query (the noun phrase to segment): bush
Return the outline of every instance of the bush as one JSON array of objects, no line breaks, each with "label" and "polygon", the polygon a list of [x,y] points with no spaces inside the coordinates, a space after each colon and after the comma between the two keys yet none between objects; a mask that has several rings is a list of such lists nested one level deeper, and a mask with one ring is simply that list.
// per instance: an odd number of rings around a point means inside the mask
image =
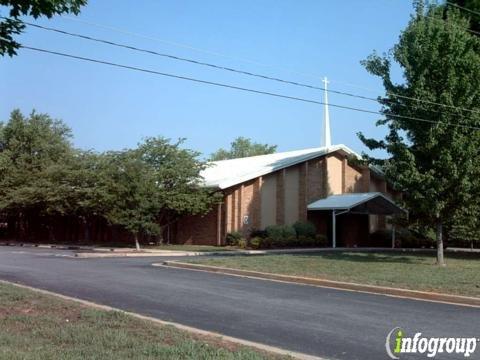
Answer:
[{"label": "bush", "polygon": [[227,246],[239,246],[239,242],[242,240],[244,240],[242,233],[235,231],[236,232],[227,233],[225,240]]},{"label": "bush", "polygon": [[265,239],[258,237],[254,237],[250,239],[250,247],[254,249],[258,249],[263,248],[263,240]]},{"label": "bush", "polygon": [[301,247],[310,247],[315,246],[315,237],[302,235],[299,235],[297,238],[297,245]]},{"label": "bush", "polygon": [[[397,229],[395,235],[396,239],[395,243],[395,247],[408,248],[430,248],[435,246],[434,242],[430,239],[414,231],[407,229]],[[383,229],[370,234],[369,245],[373,246],[382,247],[391,247],[392,243],[392,230],[387,229]]]},{"label": "bush", "polygon": [[329,242],[327,236],[323,234],[316,234],[315,237],[315,245],[313,246],[320,247],[327,247],[329,246]]},{"label": "bush", "polygon": [[295,245],[296,239],[296,234],[295,230],[292,226],[286,225],[271,225],[273,226],[268,226],[265,230],[267,234],[267,238],[270,240],[273,247],[282,247],[291,246]]},{"label": "bush", "polygon": [[369,239],[369,245],[375,247],[391,247],[391,242],[392,232],[391,230],[381,229],[383,230],[378,230],[370,234]]},{"label": "bush", "polygon": [[239,241],[238,239],[237,246],[242,249],[246,249],[248,244],[246,239],[242,238]]},{"label": "bush", "polygon": [[261,243],[260,248],[264,249],[268,249],[272,247],[272,240],[270,238],[266,237],[265,238],[261,238]]},{"label": "bush", "polygon": [[316,234],[316,229],[315,225],[309,222],[303,222],[297,221],[293,226],[294,229],[298,238],[302,237],[306,237],[314,239]]},{"label": "bush", "polygon": [[264,239],[267,238],[268,234],[267,234],[266,230],[252,229],[250,233],[250,237],[252,238],[257,237]]}]

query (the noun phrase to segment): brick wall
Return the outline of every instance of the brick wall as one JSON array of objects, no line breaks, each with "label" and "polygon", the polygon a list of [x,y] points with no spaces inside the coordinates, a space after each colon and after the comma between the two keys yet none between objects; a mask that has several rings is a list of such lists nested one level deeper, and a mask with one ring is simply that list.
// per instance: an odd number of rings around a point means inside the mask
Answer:
[{"label": "brick wall", "polygon": [[320,159],[316,159],[308,161],[307,184],[307,203],[310,203],[326,196],[327,191],[326,186],[326,161],[322,158]]},{"label": "brick wall", "polygon": [[205,215],[198,215],[186,216],[180,219],[176,224],[174,228],[175,233],[173,238],[175,243],[182,244],[207,245],[217,245],[217,205],[207,214]]},{"label": "brick wall", "polygon": [[344,158],[344,193],[357,193],[362,192],[363,188],[363,174],[362,170],[352,166],[352,165],[348,164],[348,160]]},{"label": "brick wall", "polygon": [[330,195],[337,194],[341,194],[343,190],[342,188],[343,182],[343,163],[344,159],[336,154],[326,155],[327,169],[326,171],[327,177],[327,194]]},{"label": "brick wall", "polygon": [[284,224],[285,220],[285,214],[284,210],[285,204],[285,193],[284,189],[285,181],[285,169],[278,171],[276,174],[277,183],[276,188],[277,197],[276,202],[276,223],[279,224]]},{"label": "brick wall", "polygon": [[241,198],[239,222],[239,226],[238,231],[242,232],[246,237],[249,232],[254,226],[257,221],[254,217],[258,217],[259,206],[258,205],[259,200],[258,185],[258,178],[256,179],[245,183],[239,186],[239,191],[240,189],[242,194]]},{"label": "brick wall", "polygon": [[308,203],[307,199],[308,185],[308,162],[305,162],[299,166],[299,190],[298,197],[299,195],[298,207],[298,211],[299,221],[303,222],[307,221],[307,209]]}]

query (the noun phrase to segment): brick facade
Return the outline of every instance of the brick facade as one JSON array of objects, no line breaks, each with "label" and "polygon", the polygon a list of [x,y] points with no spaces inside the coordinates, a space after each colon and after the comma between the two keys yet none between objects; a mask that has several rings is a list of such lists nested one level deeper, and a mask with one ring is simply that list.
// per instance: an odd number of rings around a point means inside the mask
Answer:
[{"label": "brick facade", "polygon": [[217,222],[218,218],[217,214],[218,208],[216,207],[207,214],[202,216],[201,215],[185,216],[178,221],[173,228],[173,242],[183,244],[210,245],[217,245]]},{"label": "brick facade", "polygon": [[[308,204],[332,194],[377,191],[385,193],[394,198],[398,198],[400,194],[393,192],[387,185],[385,181],[367,167],[350,164],[345,154],[340,152],[336,152],[306,161],[248,181],[223,190],[224,196],[224,203],[204,216],[189,216],[182,219],[176,224],[174,234],[174,242],[190,244],[224,244],[226,233],[238,231],[247,237],[252,229],[262,229],[262,213],[269,215],[276,224],[292,223],[297,220],[315,222],[318,232],[328,234],[328,215],[316,216],[307,211]],[[355,224],[352,228],[356,228],[365,221],[370,222],[370,230],[385,227],[385,217],[371,217],[355,218]],[[289,206],[289,202],[295,206],[295,212],[290,208],[287,215],[285,209]],[[268,194],[261,191],[267,191],[266,183],[268,179]],[[284,188],[290,182],[290,188]],[[343,233],[348,234],[347,229]]]}]

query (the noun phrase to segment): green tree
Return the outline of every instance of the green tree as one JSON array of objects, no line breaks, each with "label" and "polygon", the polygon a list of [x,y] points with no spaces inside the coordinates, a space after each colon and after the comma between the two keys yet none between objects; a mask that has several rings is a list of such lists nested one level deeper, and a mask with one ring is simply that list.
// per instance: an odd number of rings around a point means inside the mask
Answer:
[{"label": "green tree", "polygon": [[179,216],[190,214],[202,214],[208,212],[217,200],[217,196],[201,186],[200,179],[200,171],[205,168],[205,164],[197,159],[199,154],[193,151],[181,148],[182,140],[172,145],[168,139],[159,137],[147,139],[135,149],[107,154],[102,169],[104,176],[102,184],[104,193],[109,194],[105,197],[109,202],[109,210],[106,216],[111,223],[121,225],[133,234],[137,249],[139,249],[139,234],[159,236],[162,229],[177,220]]},{"label": "green tree", "polygon": [[53,214],[63,213],[67,212],[68,204],[64,195],[71,191],[60,175],[65,165],[73,155],[73,150],[70,142],[71,134],[69,128],[62,122],[51,118],[45,114],[38,114],[33,111],[29,117],[24,117],[18,110],[14,110],[11,114],[9,121],[0,127],[0,211],[8,216],[13,216],[18,219],[18,223],[21,229],[20,233],[26,235],[29,218],[33,215],[47,217]]},{"label": "green tree", "polygon": [[[369,158],[371,162],[383,166],[386,176],[397,189],[405,192],[404,200],[412,215],[436,230],[437,258],[438,265],[444,265],[443,250],[443,230],[451,215],[478,201],[470,195],[478,192],[480,175],[479,168],[480,131],[473,131],[469,126],[480,127],[480,38],[466,31],[468,20],[461,16],[456,8],[449,10],[445,18],[444,7],[433,5],[425,7],[422,1],[416,1],[416,12],[389,56],[372,55],[363,63],[368,71],[382,79],[386,92],[386,97],[382,99],[384,119],[376,123],[388,126],[388,135],[382,140],[369,139],[359,133],[360,138],[369,148],[386,150],[390,156],[387,160]],[[402,70],[403,82],[398,84],[393,81],[391,75],[391,57]],[[432,123],[407,119],[411,117],[429,119]],[[410,100],[407,98],[424,98],[424,102]],[[434,103],[441,103],[447,106],[439,106]],[[460,106],[470,111],[459,110]]]},{"label": "green tree", "polygon": [[4,0],[0,0],[0,5],[6,7],[9,12],[9,16],[3,17],[0,22],[0,56],[7,54],[10,56],[14,56],[20,44],[14,40],[14,36],[22,33],[25,27],[24,23],[18,18],[23,15],[33,16],[36,19],[42,16],[50,18],[56,15],[67,13],[72,13],[76,15],[80,12],[80,8],[87,4],[87,0]]},{"label": "green tree", "polygon": [[470,23],[470,29],[474,31],[480,32],[480,0],[449,0],[445,5],[446,13],[453,8],[460,9],[460,14],[469,19]]},{"label": "green tree", "polygon": [[189,214],[202,214],[208,212],[217,201],[217,196],[212,191],[201,186],[200,172],[207,165],[198,159],[199,153],[182,148],[182,140],[172,144],[167,138],[148,138],[135,149],[116,152],[97,153],[75,149],[70,143],[71,131],[63,122],[51,118],[45,114],[32,113],[29,117],[25,117],[16,109],[5,124],[0,123],[0,214],[15,223],[16,233],[23,239],[28,237],[37,240],[32,229],[48,230],[49,240],[54,241],[55,229],[65,228],[65,223],[83,224],[85,229],[85,240],[89,240],[89,225],[98,220],[123,227],[133,235],[138,249],[140,237],[156,236],[181,216]]},{"label": "green tree", "polygon": [[476,201],[469,206],[458,209],[451,217],[449,221],[449,239],[459,241],[460,243],[467,244],[472,248],[474,243],[480,242],[480,204]]},{"label": "green tree", "polygon": [[220,149],[211,155],[210,160],[215,161],[230,159],[240,158],[252,156],[270,154],[275,153],[277,146],[275,145],[264,144],[252,142],[252,140],[247,138],[241,137],[237,137],[231,144],[230,150]]},{"label": "green tree", "polygon": [[160,230],[157,220],[157,215],[160,209],[160,205],[158,198],[157,186],[152,172],[138,156],[134,150],[129,150],[120,152],[112,152],[104,154],[99,169],[102,175],[101,182],[97,185],[102,189],[101,192],[106,194],[105,199],[109,206],[105,214],[106,218],[110,223],[120,225],[128,231],[133,234],[135,243],[137,250],[140,250],[138,234],[157,235]]}]

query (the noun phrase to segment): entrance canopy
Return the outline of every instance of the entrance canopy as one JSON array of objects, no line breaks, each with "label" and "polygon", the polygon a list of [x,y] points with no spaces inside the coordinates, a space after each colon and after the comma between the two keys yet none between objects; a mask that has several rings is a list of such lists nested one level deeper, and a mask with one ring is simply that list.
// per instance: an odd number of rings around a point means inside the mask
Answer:
[{"label": "entrance canopy", "polygon": [[336,195],[332,195],[326,198],[314,202],[308,205],[308,210],[325,210],[357,213],[368,214],[390,215],[397,214],[406,213],[406,211],[380,192],[370,192],[366,193],[351,193]]}]

